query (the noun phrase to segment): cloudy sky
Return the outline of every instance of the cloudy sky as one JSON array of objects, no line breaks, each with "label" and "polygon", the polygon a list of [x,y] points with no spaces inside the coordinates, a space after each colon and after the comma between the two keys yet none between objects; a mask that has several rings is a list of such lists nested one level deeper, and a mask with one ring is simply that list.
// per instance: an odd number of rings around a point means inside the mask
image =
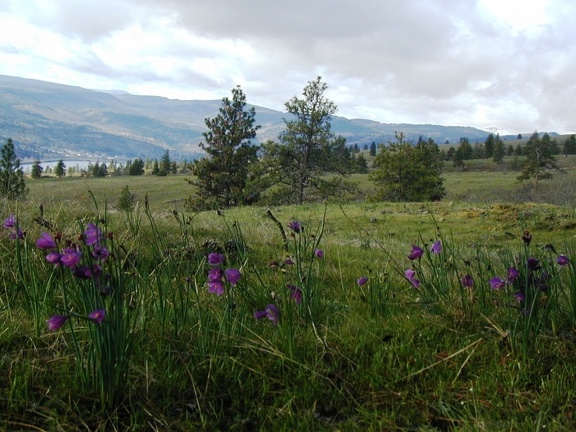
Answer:
[{"label": "cloudy sky", "polygon": [[230,95],[230,89],[240,84],[250,103],[279,110],[311,80],[320,75],[330,88],[326,95],[339,106],[338,114],[350,118],[366,118],[388,123],[424,123],[471,126],[503,133],[524,133],[536,130],[576,133],[576,1],[568,0],[293,0],[285,2],[266,0],[4,0],[0,1],[0,74],[38,79],[96,89],[119,89],[135,94],[159,95],[175,99],[219,99]]}]

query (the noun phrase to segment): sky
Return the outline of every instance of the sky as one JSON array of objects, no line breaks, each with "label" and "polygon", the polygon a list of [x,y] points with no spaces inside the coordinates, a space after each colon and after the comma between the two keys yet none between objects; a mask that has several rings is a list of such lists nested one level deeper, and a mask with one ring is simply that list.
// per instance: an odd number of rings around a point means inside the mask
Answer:
[{"label": "sky", "polygon": [[248,103],[283,111],[285,102],[301,93],[308,82],[320,75],[328,87],[325,95],[338,106],[337,115],[374,120],[385,123],[437,124],[452,126],[471,126],[501,134],[540,132],[576,133],[576,1],[568,0],[293,0],[286,2],[260,0],[4,0],[0,1],[0,74],[103,90],[121,90],[140,95],[155,95],[184,100],[220,100],[231,95],[232,89],[239,84],[246,95]]}]

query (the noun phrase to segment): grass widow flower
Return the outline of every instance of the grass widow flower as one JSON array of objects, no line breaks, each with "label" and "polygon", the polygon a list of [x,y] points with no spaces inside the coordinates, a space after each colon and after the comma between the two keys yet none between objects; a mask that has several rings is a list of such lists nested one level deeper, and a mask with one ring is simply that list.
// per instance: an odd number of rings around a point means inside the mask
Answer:
[{"label": "grass widow flower", "polygon": [[409,253],[408,258],[409,260],[413,260],[421,258],[424,252],[424,250],[418,246],[414,245],[412,245],[412,248],[410,254]]},{"label": "grass widow flower", "polygon": [[442,244],[441,240],[437,240],[432,246],[431,248],[431,252],[435,254],[440,254],[442,251]]},{"label": "grass widow flower", "polygon": [[519,274],[519,270],[513,267],[509,267],[511,268],[508,268],[507,279],[508,279],[508,283],[511,284],[518,278]]},{"label": "grass widow flower", "polygon": [[463,287],[468,288],[472,288],[474,284],[474,282],[472,276],[468,274],[467,274],[461,278],[461,283]]},{"label": "grass widow flower", "polygon": [[363,286],[364,285],[368,282],[369,278],[365,276],[364,276],[357,279],[357,283],[359,286]]},{"label": "grass widow flower", "polygon": [[408,280],[415,288],[419,288],[420,286],[420,282],[416,277],[416,272],[412,269],[410,268],[405,271],[405,275]]},{"label": "grass widow flower", "polygon": [[222,254],[216,253],[210,253],[208,256],[208,264],[212,266],[214,266],[221,265],[224,261],[224,257]]},{"label": "grass widow flower", "polygon": [[230,268],[225,270],[225,273],[226,279],[230,285],[235,286],[240,279],[241,277],[241,273],[238,269]]},{"label": "grass widow flower", "polygon": [[12,228],[14,228],[16,225],[16,219],[14,214],[10,214],[4,221],[3,223],[3,227],[7,229]]},{"label": "grass widow flower", "polygon": [[49,318],[46,322],[47,322],[48,330],[51,331],[56,331],[60,329],[66,322],[69,318],[69,316],[67,315],[53,315],[53,316]]},{"label": "grass widow flower", "polygon": [[79,263],[81,256],[81,252],[75,249],[71,248],[66,248],[60,258],[60,263],[66,267],[73,267]]},{"label": "grass widow flower", "polygon": [[489,282],[490,285],[493,290],[498,290],[504,287],[506,283],[503,278],[498,277],[494,277],[490,279]]},{"label": "grass widow flower", "polygon": [[324,258],[324,251],[320,249],[315,249],[315,251],[314,253],[316,257],[321,259]]},{"label": "grass widow flower", "polygon": [[302,299],[302,290],[293,285],[288,285],[287,287],[291,290],[290,298],[294,300],[296,304],[300,304]]},{"label": "grass widow flower", "polygon": [[254,313],[254,317],[257,319],[267,318],[274,324],[278,324],[280,317],[280,311],[274,304],[270,304],[266,306],[266,309],[262,311],[258,311]]},{"label": "grass widow flower", "polygon": [[50,234],[43,231],[40,238],[36,240],[36,246],[39,248],[44,250],[49,249],[56,249],[57,246],[56,243]]},{"label": "grass widow flower", "polygon": [[84,237],[86,245],[91,246],[99,243],[102,236],[101,230],[95,225],[93,223],[89,223],[84,233]]},{"label": "grass widow flower", "polygon": [[94,311],[93,311],[88,314],[88,318],[98,324],[102,323],[104,319],[106,314],[106,310],[104,309],[98,309]]},{"label": "grass widow flower", "polygon": [[301,226],[300,222],[296,221],[290,221],[292,222],[288,223],[288,227],[296,233],[299,233],[303,231],[303,227]]},{"label": "grass widow flower", "polygon": [[47,254],[45,258],[47,262],[52,263],[50,264],[58,265],[61,263],[61,259],[62,255],[60,253],[54,252],[50,252],[52,253]]},{"label": "grass widow flower", "polygon": [[209,287],[208,291],[211,293],[215,293],[216,295],[220,296],[224,294],[224,285],[222,281],[223,280],[209,280],[207,283],[208,287]]},{"label": "grass widow flower", "polygon": [[569,258],[567,256],[563,255],[558,255],[557,259],[556,260],[557,264],[561,266],[567,266],[570,262]]}]

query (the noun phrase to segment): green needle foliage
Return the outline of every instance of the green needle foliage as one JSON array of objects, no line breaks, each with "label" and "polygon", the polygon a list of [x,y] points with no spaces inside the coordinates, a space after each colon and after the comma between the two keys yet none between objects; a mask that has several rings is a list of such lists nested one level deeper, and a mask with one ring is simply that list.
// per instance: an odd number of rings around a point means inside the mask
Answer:
[{"label": "green needle foliage", "polygon": [[12,139],[8,138],[1,151],[0,170],[0,197],[5,197],[11,200],[14,200],[27,195],[28,190],[25,184],[23,171],[20,165],[20,159],[16,157],[15,148]]},{"label": "green needle foliage", "polygon": [[343,190],[354,191],[352,186],[342,181],[352,170],[350,153],[345,144],[345,138],[331,132],[331,116],[336,113],[338,107],[324,96],[327,86],[319,76],[313,81],[309,82],[303,91],[303,98],[294,97],[284,104],[288,113],[294,116],[294,120],[285,120],[286,129],[279,137],[280,143],[268,142],[265,146],[264,166],[266,167],[269,184],[278,186],[271,201],[275,203],[281,202],[301,204],[305,201],[341,195]]},{"label": "green needle foliage", "polygon": [[189,200],[190,207],[198,209],[205,209],[224,208],[236,205],[248,204],[254,201],[259,195],[249,187],[252,166],[258,162],[257,153],[259,147],[251,145],[250,140],[254,138],[260,126],[255,126],[255,108],[246,109],[246,97],[239,86],[232,90],[232,100],[224,98],[218,115],[214,119],[207,118],[205,121],[208,131],[204,133],[205,143],[201,143],[200,147],[207,152],[207,157],[195,162],[192,168],[196,180],[189,182],[198,188],[195,196]]}]

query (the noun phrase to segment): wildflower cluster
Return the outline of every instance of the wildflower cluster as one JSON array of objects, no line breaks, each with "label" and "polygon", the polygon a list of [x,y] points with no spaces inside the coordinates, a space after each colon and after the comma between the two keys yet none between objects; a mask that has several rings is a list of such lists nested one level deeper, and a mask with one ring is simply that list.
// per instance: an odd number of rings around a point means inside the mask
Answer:
[{"label": "wildflower cluster", "polygon": [[10,230],[9,237],[13,241],[17,239],[20,240],[24,239],[25,234],[18,225],[15,215],[11,214],[5,219],[3,223],[3,227]]},{"label": "wildflower cluster", "polygon": [[[63,237],[58,233],[54,237],[46,232],[42,232],[40,237],[36,241],[36,247],[47,252],[45,260],[56,267],[62,266],[70,269],[73,276],[79,279],[92,280],[103,296],[110,292],[110,288],[101,286],[103,271],[102,265],[111,254],[105,244],[105,239],[101,230],[95,224],[89,223],[80,238],[89,257],[82,263],[83,254],[81,245],[67,240],[63,248],[59,248],[59,243]],[[53,331],[60,329],[72,315],[92,321],[98,324],[102,323],[106,315],[106,310],[99,305],[85,316],[69,313],[65,315],[55,315],[47,320],[48,330]],[[85,299],[84,309],[96,306],[93,296],[88,295]]]},{"label": "wildflower cluster", "polygon": [[224,255],[217,253],[210,253],[208,256],[208,263],[211,267],[208,273],[208,278],[207,283],[209,292],[219,296],[224,295],[225,281],[233,287],[236,286],[241,278],[241,273],[238,269],[232,268],[228,268],[224,270],[221,267],[225,260]]}]

